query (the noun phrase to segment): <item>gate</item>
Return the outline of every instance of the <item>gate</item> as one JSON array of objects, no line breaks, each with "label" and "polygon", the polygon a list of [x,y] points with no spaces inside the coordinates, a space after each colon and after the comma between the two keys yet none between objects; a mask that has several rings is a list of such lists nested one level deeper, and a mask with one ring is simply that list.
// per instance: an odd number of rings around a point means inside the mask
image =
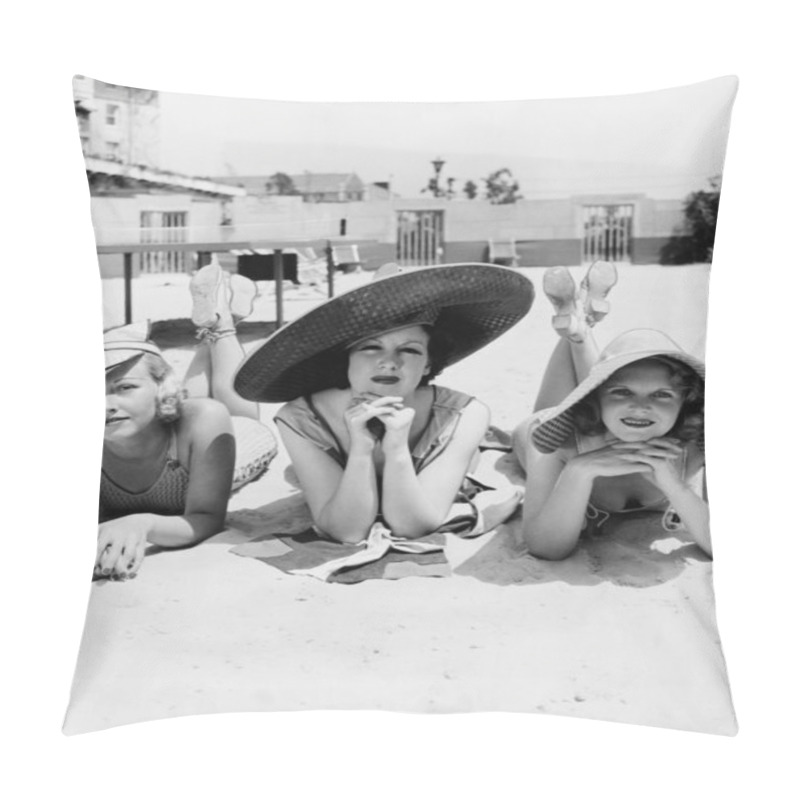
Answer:
[{"label": "gate", "polygon": [[599,260],[622,262],[630,262],[634,207],[631,203],[624,205],[599,205],[583,206],[583,261],[589,263]]},{"label": "gate", "polygon": [[397,211],[397,245],[396,260],[400,266],[418,266],[440,264],[443,251],[444,211],[439,210],[411,211]]},{"label": "gate", "polygon": [[[140,216],[140,241],[145,244],[158,243],[180,243],[186,241],[187,211],[141,211]],[[140,271],[147,273],[173,273],[186,271],[187,253],[174,251],[140,253]]]}]

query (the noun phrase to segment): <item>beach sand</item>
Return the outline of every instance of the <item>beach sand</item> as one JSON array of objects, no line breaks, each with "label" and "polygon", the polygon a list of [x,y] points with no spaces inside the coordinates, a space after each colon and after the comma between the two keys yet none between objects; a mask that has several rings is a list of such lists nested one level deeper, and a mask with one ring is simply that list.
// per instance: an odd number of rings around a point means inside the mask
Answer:
[{"label": "beach sand", "polygon": [[[232,497],[227,531],[192,549],[149,554],[135,581],[94,583],[64,732],[78,733],[146,720],[199,713],[309,709],[379,709],[418,712],[504,711],[538,712],[723,734],[736,730],[714,612],[710,562],[697,547],[647,522],[631,520],[586,543],[567,561],[552,564],[527,555],[520,543],[519,518],[474,541],[449,537],[446,552],[454,573],[448,578],[408,578],[339,585],[286,574],[259,561],[231,554],[231,546],[265,534],[300,532],[310,519],[282,449],[266,476]],[[541,291],[542,269],[524,269],[538,292],[532,311],[519,325],[477,354],[445,371],[438,382],[479,396],[492,410],[493,424],[508,431],[529,411],[555,337],[550,327],[551,308]],[[595,329],[601,346],[620,332],[639,326],[662,329],[695,355],[703,357],[709,269],[705,267],[623,266],[610,317]],[[185,276],[148,276],[134,281],[134,319],[167,320],[188,317],[190,305]],[[274,320],[274,286],[266,285],[244,337],[246,350],[258,345]],[[325,292],[306,286],[285,291],[285,317],[290,320],[325,298]],[[523,482],[510,456],[497,454],[484,465],[485,476],[498,484]],[[106,326],[121,323],[122,282],[103,281]],[[164,355],[180,370],[186,370],[192,347],[185,336],[177,336]],[[337,293],[372,277],[357,273],[337,277]],[[271,425],[276,406],[264,405],[261,418]]]}]

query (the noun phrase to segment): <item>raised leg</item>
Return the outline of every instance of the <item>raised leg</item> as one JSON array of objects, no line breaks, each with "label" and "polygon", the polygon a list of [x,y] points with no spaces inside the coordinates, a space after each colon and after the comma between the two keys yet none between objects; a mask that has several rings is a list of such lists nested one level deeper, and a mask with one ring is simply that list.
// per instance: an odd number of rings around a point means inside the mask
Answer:
[{"label": "raised leg", "polygon": [[[236,334],[235,322],[252,311],[253,303],[256,293],[254,283],[241,276],[230,276],[224,272],[214,257],[210,264],[198,271],[193,277],[190,286],[193,298],[193,320],[198,326],[201,342],[187,372],[184,384],[190,396],[199,397],[211,397],[223,403],[232,415],[259,420],[259,404],[245,400],[233,390],[233,379],[237,368],[246,355]],[[232,277],[236,278],[236,283],[232,283]]]}]

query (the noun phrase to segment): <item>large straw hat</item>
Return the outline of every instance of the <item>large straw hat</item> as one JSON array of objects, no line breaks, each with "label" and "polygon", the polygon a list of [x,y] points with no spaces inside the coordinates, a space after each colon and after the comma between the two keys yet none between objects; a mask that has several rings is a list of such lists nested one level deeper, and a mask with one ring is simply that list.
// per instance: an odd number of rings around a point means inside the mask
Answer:
[{"label": "large straw hat", "polygon": [[444,366],[452,364],[483,347],[522,319],[530,308],[534,295],[532,282],[512,269],[488,264],[464,263],[401,270],[395,264],[382,266],[372,282],[334,297],[277,331],[259,348],[251,353],[240,366],[234,380],[234,388],[243,398],[261,402],[283,402],[334,386],[339,378],[340,353],[357,341],[394,329],[417,324],[426,324],[453,333],[457,343]]},{"label": "large straw hat", "polygon": [[161,351],[149,338],[150,323],[135,323],[105,331],[104,338],[105,366],[106,371],[144,353],[150,353],[161,356]]},{"label": "large straw hat", "polygon": [[617,370],[639,360],[665,355],[687,365],[705,379],[705,368],[703,362],[688,354],[663,332],[650,329],[635,329],[622,334],[616,338],[604,349],[587,377],[556,407],[541,413],[539,425],[532,431],[532,439],[536,448],[543,453],[552,453],[574,435],[574,410],[577,403],[606,381]]}]

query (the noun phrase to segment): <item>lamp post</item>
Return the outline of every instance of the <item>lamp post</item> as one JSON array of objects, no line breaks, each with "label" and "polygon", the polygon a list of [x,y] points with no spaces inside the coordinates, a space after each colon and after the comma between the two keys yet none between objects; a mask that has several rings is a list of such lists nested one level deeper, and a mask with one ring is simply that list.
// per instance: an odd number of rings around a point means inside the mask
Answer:
[{"label": "lamp post", "polygon": [[442,193],[439,187],[439,182],[440,174],[445,162],[441,157],[438,157],[431,162],[434,168],[435,173],[434,182],[434,196],[438,198]]}]

